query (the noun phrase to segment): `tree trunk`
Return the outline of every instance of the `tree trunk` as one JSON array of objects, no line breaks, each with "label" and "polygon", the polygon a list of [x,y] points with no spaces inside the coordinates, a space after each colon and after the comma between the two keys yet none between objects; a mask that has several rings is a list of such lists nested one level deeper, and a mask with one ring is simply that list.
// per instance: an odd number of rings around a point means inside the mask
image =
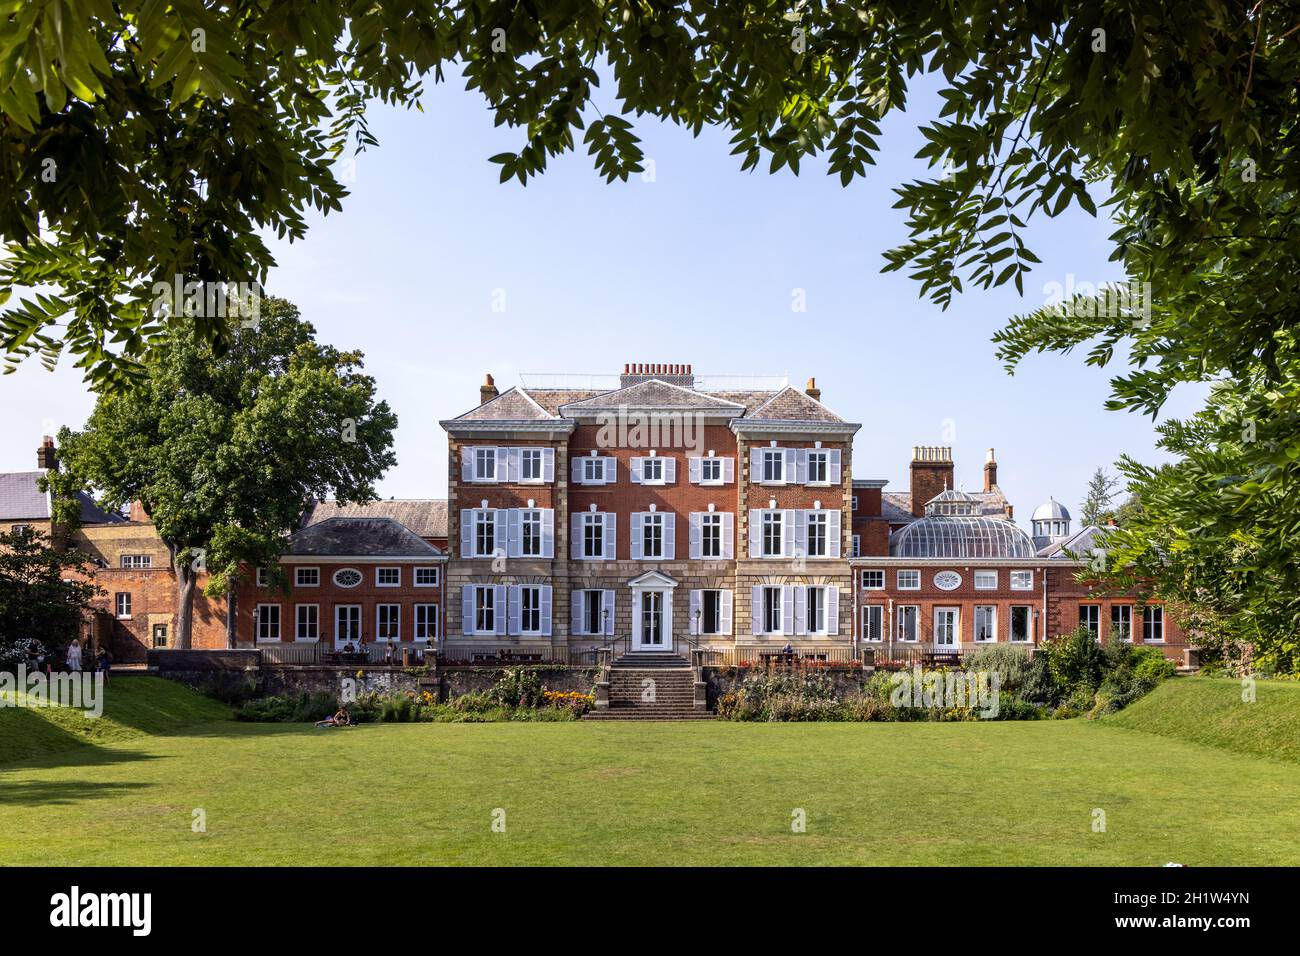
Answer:
[{"label": "tree trunk", "polygon": [[237,645],[237,590],[233,584],[227,589],[227,608],[226,623],[227,645],[229,649],[235,649]]},{"label": "tree trunk", "polygon": [[191,649],[192,637],[193,603],[196,580],[196,575],[189,561],[179,560],[183,551],[173,544],[168,543],[177,582],[175,613],[175,639],[174,648],[185,650]]}]

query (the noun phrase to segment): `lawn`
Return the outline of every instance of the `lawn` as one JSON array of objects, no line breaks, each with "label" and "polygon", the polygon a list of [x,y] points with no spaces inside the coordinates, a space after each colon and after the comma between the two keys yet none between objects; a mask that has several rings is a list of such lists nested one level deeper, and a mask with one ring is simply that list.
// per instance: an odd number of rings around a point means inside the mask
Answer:
[{"label": "lawn", "polygon": [[[327,732],[300,726],[206,722],[166,737],[148,731],[0,764],[0,862],[8,864],[876,864],[1300,864],[1300,765],[1111,725],[1077,720],[1016,723],[918,724],[543,723],[371,725]],[[152,695],[147,678],[110,697],[110,713],[130,694]],[[43,720],[47,712],[0,710],[0,745],[14,713]],[[1106,811],[1106,832],[1093,832],[1094,808]],[[806,833],[791,832],[794,811],[806,813]],[[1200,681],[1180,681],[1172,690],[1199,692]],[[196,808],[205,814],[205,833],[191,828]],[[492,831],[497,809],[505,810],[505,832]]]}]

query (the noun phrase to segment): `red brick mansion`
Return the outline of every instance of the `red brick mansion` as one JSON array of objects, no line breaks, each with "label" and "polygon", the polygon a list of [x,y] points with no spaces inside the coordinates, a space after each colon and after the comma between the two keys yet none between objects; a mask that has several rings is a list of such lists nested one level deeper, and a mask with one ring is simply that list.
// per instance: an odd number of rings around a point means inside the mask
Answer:
[{"label": "red brick mansion", "polygon": [[[1030,646],[1084,624],[1100,637],[1154,644],[1181,662],[1187,640],[1160,604],[1094,590],[1077,579],[1101,548],[1104,530],[1073,527],[1068,510],[1051,500],[1032,513],[1032,535],[1021,529],[997,482],[997,463],[989,450],[980,492],[961,492],[949,447],[915,447],[906,490],[894,492],[853,460],[858,427],[828,409],[811,379],[803,391],[773,380],[724,380],[695,375],[690,365],[637,365],[606,381],[528,383],[499,393],[489,375],[476,407],[441,423],[449,438],[448,499],[310,506],[281,563],[284,585],[275,588],[261,571],[238,594],[235,628],[239,645],[281,649],[435,647],[450,659],[471,660],[506,652],[521,659],[568,660],[575,651],[608,645],[627,652],[670,655],[711,649],[721,661],[755,661],[786,650],[826,661],[918,651],[959,652],[994,643]],[[146,647],[171,647],[172,571],[146,515],[107,515],[86,501],[78,540],[95,558],[105,596],[92,628],[123,659],[140,659]],[[48,523],[48,505],[33,488],[40,471],[0,475],[0,526]],[[199,598],[193,636],[194,647],[227,647],[227,601]],[[38,465],[55,467],[52,444],[45,444]]]}]

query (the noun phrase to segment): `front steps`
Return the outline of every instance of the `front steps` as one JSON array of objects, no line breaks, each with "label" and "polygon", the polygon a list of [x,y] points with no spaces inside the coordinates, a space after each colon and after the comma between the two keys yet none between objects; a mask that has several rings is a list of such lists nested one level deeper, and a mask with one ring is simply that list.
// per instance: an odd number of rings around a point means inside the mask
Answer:
[{"label": "front steps", "polygon": [[583,718],[590,720],[689,720],[712,719],[714,715],[697,705],[694,671],[683,658],[671,655],[638,653],[633,652],[622,657],[609,670],[608,708],[591,711]]}]

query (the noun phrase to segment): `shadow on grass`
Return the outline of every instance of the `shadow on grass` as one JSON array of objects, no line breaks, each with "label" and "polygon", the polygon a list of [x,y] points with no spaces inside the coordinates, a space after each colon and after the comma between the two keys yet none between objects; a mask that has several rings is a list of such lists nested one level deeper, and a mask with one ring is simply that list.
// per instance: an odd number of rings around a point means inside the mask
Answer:
[{"label": "shadow on grass", "polygon": [[85,780],[66,781],[40,780],[5,782],[0,787],[0,806],[36,805],[43,806],[76,804],[87,801],[114,797],[122,794],[152,788],[153,784],[119,782],[111,783],[102,783]]}]

